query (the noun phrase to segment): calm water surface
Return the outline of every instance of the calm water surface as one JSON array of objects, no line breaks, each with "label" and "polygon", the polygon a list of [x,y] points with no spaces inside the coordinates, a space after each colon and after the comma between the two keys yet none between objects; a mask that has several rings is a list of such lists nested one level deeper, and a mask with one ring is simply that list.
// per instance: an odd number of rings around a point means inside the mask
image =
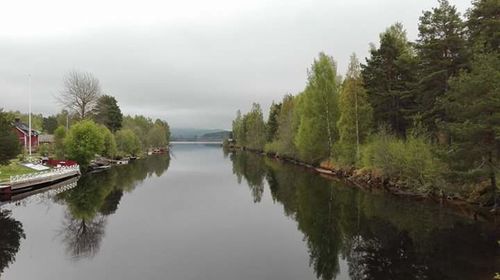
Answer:
[{"label": "calm water surface", "polygon": [[498,233],[494,226],[466,220],[436,205],[428,205],[361,191],[297,168],[248,153],[227,154],[219,146],[184,144],[175,144],[171,157],[155,156],[100,173],[84,176],[75,184],[0,206],[0,278],[9,280],[36,279],[214,279],[445,279],[491,279],[495,271],[499,271]]}]

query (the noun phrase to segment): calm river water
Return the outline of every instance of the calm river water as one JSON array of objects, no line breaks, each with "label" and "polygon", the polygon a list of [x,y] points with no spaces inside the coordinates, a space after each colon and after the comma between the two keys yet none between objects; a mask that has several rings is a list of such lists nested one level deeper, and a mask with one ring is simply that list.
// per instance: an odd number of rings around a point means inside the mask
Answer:
[{"label": "calm river water", "polygon": [[168,279],[176,280],[195,279],[209,280],[304,279],[492,279],[495,271],[499,271],[498,233],[492,225],[466,220],[439,206],[413,202],[380,194],[373,194],[347,186],[339,181],[330,180],[291,165],[284,164],[249,153],[227,154],[219,146],[184,144],[174,144],[172,157],[155,156],[99,173],[83,176],[75,185],[53,190],[0,206],[0,278],[8,280],[39,279]]}]

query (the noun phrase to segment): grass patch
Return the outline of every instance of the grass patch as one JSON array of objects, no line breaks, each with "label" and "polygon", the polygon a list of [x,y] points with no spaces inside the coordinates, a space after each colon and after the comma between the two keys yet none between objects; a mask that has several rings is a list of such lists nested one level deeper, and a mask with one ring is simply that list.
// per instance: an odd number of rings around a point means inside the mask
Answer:
[{"label": "grass patch", "polygon": [[13,161],[8,165],[0,165],[0,182],[10,181],[10,176],[25,174],[32,173],[36,172],[36,170],[31,169],[22,165],[17,161]]}]

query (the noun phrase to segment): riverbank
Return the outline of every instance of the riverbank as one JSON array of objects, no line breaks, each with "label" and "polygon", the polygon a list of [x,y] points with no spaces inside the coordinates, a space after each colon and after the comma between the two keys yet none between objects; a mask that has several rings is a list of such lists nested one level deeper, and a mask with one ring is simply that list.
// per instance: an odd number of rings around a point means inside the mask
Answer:
[{"label": "riverbank", "polygon": [[310,172],[314,172],[323,177],[330,179],[341,180],[349,185],[371,192],[384,192],[399,197],[427,203],[439,204],[454,210],[462,216],[475,220],[479,220],[496,223],[496,218],[500,212],[491,209],[492,207],[483,206],[479,203],[475,201],[471,201],[456,195],[448,194],[441,190],[439,194],[433,193],[420,193],[412,190],[397,181],[397,179],[384,177],[381,173],[373,170],[359,169],[352,167],[346,168],[338,167],[326,161],[317,166],[292,158],[284,157],[271,153],[267,153],[263,151],[250,149],[233,145],[225,147],[230,151],[234,152],[241,151],[245,151],[254,153],[282,162],[296,165],[301,167]]}]

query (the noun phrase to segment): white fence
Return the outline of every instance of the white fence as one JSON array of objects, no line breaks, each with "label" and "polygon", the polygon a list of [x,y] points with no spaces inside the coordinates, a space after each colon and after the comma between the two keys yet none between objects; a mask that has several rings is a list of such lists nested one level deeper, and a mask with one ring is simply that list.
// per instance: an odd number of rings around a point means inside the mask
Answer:
[{"label": "white fence", "polygon": [[73,172],[75,171],[80,172],[80,170],[79,165],[73,165],[71,166],[64,166],[46,171],[34,173],[25,174],[21,175],[10,176],[10,183],[18,183],[28,181],[45,178],[55,175],[65,174],[68,173]]}]

